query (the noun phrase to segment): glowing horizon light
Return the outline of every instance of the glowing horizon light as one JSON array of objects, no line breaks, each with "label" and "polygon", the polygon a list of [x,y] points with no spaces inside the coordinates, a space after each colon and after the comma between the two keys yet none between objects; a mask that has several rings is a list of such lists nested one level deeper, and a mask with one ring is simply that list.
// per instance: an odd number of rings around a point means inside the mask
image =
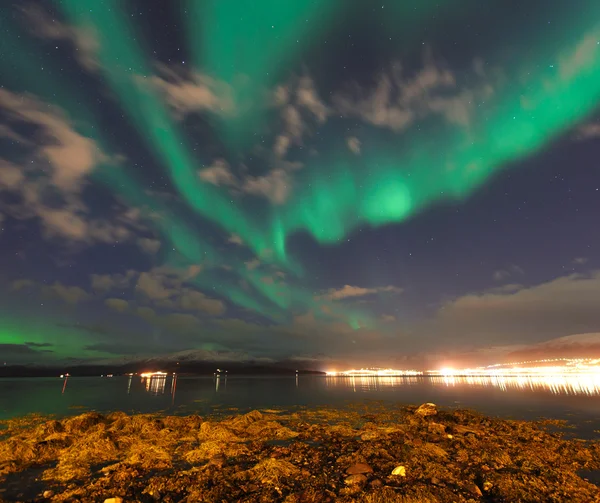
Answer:
[{"label": "glowing horizon light", "polygon": [[140,374],[140,377],[144,378],[155,377],[160,377],[165,376],[166,378],[167,372],[159,371],[155,372],[145,372]]},{"label": "glowing horizon light", "polygon": [[[519,362],[513,362],[506,364],[495,364],[482,367],[457,369],[447,368],[443,368],[435,370],[428,370],[426,374],[432,376],[440,376],[444,377],[459,376],[538,376],[542,377],[578,374],[581,375],[600,375],[600,359],[570,358],[557,358],[555,359],[549,359],[531,360]],[[540,364],[554,363],[554,365],[540,365]],[[558,362],[562,362],[562,365],[557,365]]]},{"label": "glowing horizon light", "polygon": [[354,369],[343,371],[327,371],[325,375],[335,377],[337,376],[342,377],[368,376],[377,377],[406,376],[422,375],[422,371],[412,370],[380,369],[379,368],[372,368],[368,369]]}]

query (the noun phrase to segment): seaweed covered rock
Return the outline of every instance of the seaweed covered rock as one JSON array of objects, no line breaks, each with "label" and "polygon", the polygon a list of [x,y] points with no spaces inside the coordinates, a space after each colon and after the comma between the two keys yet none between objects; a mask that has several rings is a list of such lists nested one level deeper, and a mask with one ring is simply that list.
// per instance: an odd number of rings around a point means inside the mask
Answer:
[{"label": "seaweed covered rock", "polygon": [[228,501],[301,503],[332,502],[410,503],[421,502],[587,502],[600,501],[600,490],[581,476],[581,470],[600,470],[600,443],[571,440],[547,429],[548,423],[493,419],[468,411],[439,409],[432,404],[403,408],[388,408],[383,404],[355,404],[343,410],[327,408],[288,413],[281,411],[256,411],[233,417],[166,416],[88,413],[58,421],[37,417],[8,421],[0,445],[0,501],[94,502],[118,497],[125,501],[217,502]]},{"label": "seaweed covered rock", "polygon": [[438,413],[436,404],[431,403],[424,403],[417,408],[414,413],[418,416],[424,417],[436,415]]}]

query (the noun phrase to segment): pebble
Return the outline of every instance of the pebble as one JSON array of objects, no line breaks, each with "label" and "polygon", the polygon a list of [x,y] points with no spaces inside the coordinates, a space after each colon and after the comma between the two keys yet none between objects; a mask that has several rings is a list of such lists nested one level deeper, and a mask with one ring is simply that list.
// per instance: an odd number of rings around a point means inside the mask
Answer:
[{"label": "pebble", "polygon": [[111,497],[113,498],[108,498],[104,500],[104,503],[123,503],[124,500],[120,497]]},{"label": "pebble", "polygon": [[358,463],[346,469],[346,473],[350,475],[357,474],[373,473],[373,470],[369,465],[362,463]]},{"label": "pebble", "polygon": [[392,472],[392,475],[404,477],[406,476],[406,469],[404,466],[400,465],[396,467],[395,467]]},{"label": "pebble", "polygon": [[344,481],[346,485],[352,486],[364,484],[367,480],[367,478],[364,474],[360,473],[358,474],[354,474],[347,477]]},{"label": "pebble", "polygon": [[43,493],[43,498],[47,498],[45,499],[51,498],[54,494],[55,493],[51,490],[45,490]]}]

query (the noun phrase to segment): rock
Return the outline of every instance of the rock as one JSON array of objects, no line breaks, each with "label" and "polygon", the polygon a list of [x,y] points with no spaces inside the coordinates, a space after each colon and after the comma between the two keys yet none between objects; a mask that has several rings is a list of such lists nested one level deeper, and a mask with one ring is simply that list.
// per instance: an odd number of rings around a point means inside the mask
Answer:
[{"label": "rock", "polygon": [[348,476],[344,481],[347,486],[355,486],[364,484],[367,480],[367,478],[364,474],[360,473],[359,473]]},{"label": "rock", "polygon": [[104,503],[123,503],[124,500],[120,497],[111,497],[113,498],[108,498],[104,500]]},{"label": "rock", "polygon": [[54,495],[54,491],[50,490],[47,490],[43,492],[43,498],[49,499],[50,498]]},{"label": "rock", "polygon": [[368,465],[364,463],[358,463],[346,469],[346,473],[350,475],[359,474],[372,473],[373,469]]},{"label": "rock", "polygon": [[483,495],[483,494],[479,487],[475,484],[473,484],[470,488],[471,493],[479,497],[482,497]]},{"label": "rock", "polygon": [[214,465],[220,468],[226,465],[227,463],[227,459],[225,455],[221,454],[218,454],[209,459],[209,463],[210,465]]},{"label": "rock", "polygon": [[477,436],[482,434],[482,432],[476,429],[461,425],[455,425],[452,429],[454,433],[466,435],[473,435]]},{"label": "rock", "polygon": [[376,488],[380,487],[384,484],[383,483],[382,481],[378,479],[375,479],[370,482],[370,486]]},{"label": "rock", "polygon": [[379,439],[380,433],[376,430],[371,430],[362,434],[360,438],[364,441],[376,440],[378,437]]},{"label": "rock", "polygon": [[438,423],[433,422],[429,423],[428,428],[429,432],[436,434],[442,435],[444,434],[446,430],[446,426],[443,425]]},{"label": "rock", "polygon": [[396,467],[395,467],[392,472],[392,475],[397,476],[405,477],[406,475],[406,469],[404,466],[400,465]]},{"label": "rock", "polygon": [[491,482],[487,481],[483,483],[483,490],[485,491],[489,491],[493,486],[493,484]]},{"label": "rock", "polygon": [[435,404],[431,403],[424,403],[417,408],[414,413],[419,416],[423,417],[436,415],[437,413],[437,407]]}]

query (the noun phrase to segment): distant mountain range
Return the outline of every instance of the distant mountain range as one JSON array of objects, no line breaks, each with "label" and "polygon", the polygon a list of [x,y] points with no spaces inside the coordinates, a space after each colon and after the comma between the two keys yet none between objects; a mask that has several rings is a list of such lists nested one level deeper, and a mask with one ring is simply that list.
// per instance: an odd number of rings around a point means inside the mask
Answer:
[{"label": "distant mountain range", "polygon": [[316,368],[318,362],[312,358],[275,361],[267,358],[254,358],[248,355],[240,353],[206,351],[202,350],[187,350],[162,356],[150,357],[123,357],[112,359],[96,359],[92,360],[78,359],[69,359],[60,363],[43,365],[8,365],[0,366],[0,377],[31,376],[31,377],[52,376],[68,373],[74,376],[91,376],[96,375],[136,373],[147,371],[157,371],[176,372],[180,374],[211,375],[219,369],[227,370],[228,374],[265,374],[278,375],[293,374],[297,371],[303,374],[325,374]]}]

